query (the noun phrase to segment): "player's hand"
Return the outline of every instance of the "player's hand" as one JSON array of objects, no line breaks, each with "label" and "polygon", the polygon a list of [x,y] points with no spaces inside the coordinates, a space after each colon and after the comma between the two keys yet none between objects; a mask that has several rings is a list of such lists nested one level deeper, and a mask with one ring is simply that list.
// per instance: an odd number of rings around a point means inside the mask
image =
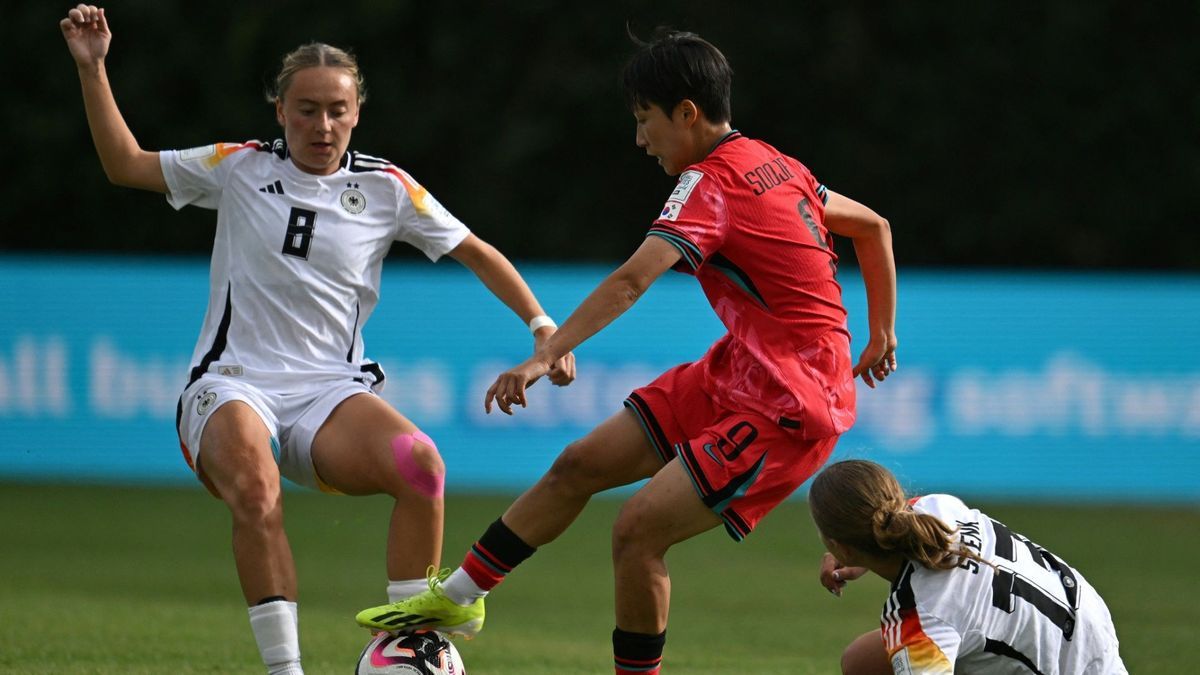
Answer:
[{"label": "player's hand", "polygon": [[484,405],[486,413],[490,414],[493,400],[501,411],[512,416],[512,406],[517,403],[522,407],[526,407],[526,389],[543,376],[551,371],[551,365],[546,361],[539,359],[536,355],[516,367],[500,375],[487,391],[485,397]]},{"label": "player's hand", "polygon": [[881,382],[897,369],[896,351],[898,343],[895,333],[880,333],[872,338],[862,353],[858,362],[853,369],[853,377],[861,376],[863,380],[869,387],[874,388],[876,381]]},{"label": "player's hand", "polygon": [[843,566],[830,552],[825,552],[821,561],[819,575],[819,583],[836,596],[841,598],[842,590],[847,582],[860,578],[868,572],[868,568],[862,567]]},{"label": "player's hand", "polygon": [[573,382],[576,377],[576,367],[574,354],[569,352],[552,366],[548,374],[549,381],[556,386],[566,386]]},{"label": "player's hand", "polygon": [[[574,354],[570,352],[556,361],[551,368],[548,374],[549,381],[556,386],[568,386],[576,377],[576,367]],[[544,344],[547,339],[555,332],[555,328],[547,327],[535,333],[535,351]]]},{"label": "player's hand", "polygon": [[71,54],[79,67],[92,66],[104,60],[108,50],[112,35],[105,17],[104,9],[91,5],[79,4],[76,8],[69,10],[67,17],[60,21],[60,27]]}]

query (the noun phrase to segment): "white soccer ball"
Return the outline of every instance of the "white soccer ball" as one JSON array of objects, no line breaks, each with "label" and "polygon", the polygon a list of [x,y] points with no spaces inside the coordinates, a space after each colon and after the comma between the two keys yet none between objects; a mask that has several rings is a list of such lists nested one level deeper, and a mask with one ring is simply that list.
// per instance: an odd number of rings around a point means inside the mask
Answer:
[{"label": "white soccer ball", "polygon": [[356,675],[464,675],[466,671],[461,657],[452,642],[441,633],[429,630],[420,630],[410,632],[382,633],[375,635],[363,649],[355,671]]}]

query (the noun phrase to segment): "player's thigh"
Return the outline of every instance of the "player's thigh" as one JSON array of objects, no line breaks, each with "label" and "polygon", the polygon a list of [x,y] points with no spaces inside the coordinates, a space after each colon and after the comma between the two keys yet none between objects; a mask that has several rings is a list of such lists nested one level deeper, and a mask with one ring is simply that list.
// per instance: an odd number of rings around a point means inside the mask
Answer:
[{"label": "player's thigh", "polygon": [[889,660],[880,630],[876,629],[861,635],[849,644],[843,653],[841,664],[843,675],[893,675],[893,669]]},{"label": "player's thigh", "polygon": [[675,459],[669,462],[623,505],[613,529],[614,557],[620,557],[623,552],[633,548],[661,553],[674,544],[688,539],[722,524],[722,519],[704,504],[679,460]]},{"label": "player's thigh", "polygon": [[[418,427],[375,394],[359,393],[346,398],[335,407],[314,436],[311,447],[313,468],[323,483],[345,494],[372,494],[389,491],[398,479],[394,443],[399,437],[419,432]],[[440,474],[445,471],[435,447],[422,443],[421,453],[413,453],[424,471]]]},{"label": "player's thigh", "polygon": [[625,408],[605,420],[583,437],[567,445],[553,464],[547,477],[551,480],[564,481],[580,488],[593,492],[624,485],[655,475],[664,466],[635,415]]},{"label": "player's thigh", "polygon": [[279,476],[274,453],[271,433],[257,412],[248,403],[235,399],[214,410],[202,433],[197,461],[197,475],[212,490],[227,501],[235,494],[239,494],[252,484],[273,483],[278,484]]}]

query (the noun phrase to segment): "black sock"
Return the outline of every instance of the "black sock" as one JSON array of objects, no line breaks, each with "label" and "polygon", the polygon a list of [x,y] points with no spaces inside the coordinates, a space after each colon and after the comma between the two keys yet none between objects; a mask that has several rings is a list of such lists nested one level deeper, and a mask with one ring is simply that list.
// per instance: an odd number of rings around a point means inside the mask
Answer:
[{"label": "black sock", "polygon": [[483,591],[491,590],[514,568],[533,554],[537,549],[528,545],[498,518],[474,545],[463,561],[462,568]]},{"label": "black sock", "polygon": [[656,635],[634,633],[615,628],[612,635],[615,671],[619,673],[658,674],[661,667],[662,655],[665,643],[666,630]]}]

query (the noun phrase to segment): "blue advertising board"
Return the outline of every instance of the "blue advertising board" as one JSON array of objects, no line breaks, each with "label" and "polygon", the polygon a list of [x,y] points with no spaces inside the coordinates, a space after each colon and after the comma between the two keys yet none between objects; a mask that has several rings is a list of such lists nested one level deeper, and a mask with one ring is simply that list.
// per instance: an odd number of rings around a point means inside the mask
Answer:
[{"label": "blue advertising board", "polygon": [[[841,439],[834,458],[867,457],[888,464],[914,491],[951,491],[970,496],[1071,500],[1200,502],[1200,371],[1192,347],[1200,342],[1200,275],[902,272],[900,283],[898,372],[877,390],[859,385],[859,422]],[[204,311],[207,294],[207,261],[201,259],[0,256],[0,479],[170,484],[194,481],[179,452],[174,426],[175,407]],[[698,358],[723,331],[693,279],[669,273],[629,312],[578,350],[579,378],[567,389],[540,383],[530,390],[529,406],[512,417],[483,414],[483,394],[495,375],[526,357],[532,344],[526,328],[466,270],[451,260],[435,265],[413,259],[385,265],[381,304],[365,330],[366,354],[381,363],[389,376],[384,396],[436,440],[448,464],[450,490],[518,491],[536,480],[563,446],[618,410],[627,393],[676,363]],[[522,272],[552,315],[561,320],[609,271],[599,266],[521,265]],[[857,354],[865,328],[865,301],[856,269],[840,272]]]}]

